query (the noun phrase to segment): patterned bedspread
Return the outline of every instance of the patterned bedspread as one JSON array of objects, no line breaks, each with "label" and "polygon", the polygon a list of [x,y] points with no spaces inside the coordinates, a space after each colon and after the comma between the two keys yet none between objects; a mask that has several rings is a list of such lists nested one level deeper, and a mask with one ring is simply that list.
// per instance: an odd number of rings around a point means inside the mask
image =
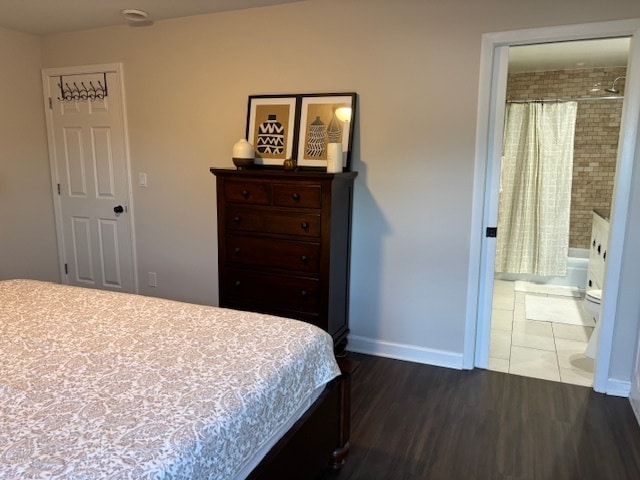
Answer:
[{"label": "patterned bedspread", "polygon": [[0,479],[226,479],[235,477],[264,443],[309,399],[312,391],[339,375],[330,335],[311,325],[289,319],[126,294],[100,291],[27,280],[0,281]]}]

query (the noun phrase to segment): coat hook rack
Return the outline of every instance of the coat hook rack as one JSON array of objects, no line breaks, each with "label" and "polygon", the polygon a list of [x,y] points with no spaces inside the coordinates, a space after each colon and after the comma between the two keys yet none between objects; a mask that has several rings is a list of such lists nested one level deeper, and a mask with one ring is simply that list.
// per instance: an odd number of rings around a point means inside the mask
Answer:
[{"label": "coat hook rack", "polygon": [[103,99],[108,96],[108,92],[106,75],[106,71],[103,75],[104,83],[99,80],[97,81],[97,85],[94,85],[93,81],[89,81],[88,87],[84,82],[80,82],[79,86],[76,81],[69,84],[70,80],[65,80],[63,76],[60,76],[60,81],[58,85],[60,89],[61,94],[58,98],[59,101],[67,101],[94,100]]}]

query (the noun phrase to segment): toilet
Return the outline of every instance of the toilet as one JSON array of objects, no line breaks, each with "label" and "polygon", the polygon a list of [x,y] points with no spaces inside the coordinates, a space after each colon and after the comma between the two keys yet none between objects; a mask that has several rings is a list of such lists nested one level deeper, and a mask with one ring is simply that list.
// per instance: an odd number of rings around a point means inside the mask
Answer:
[{"label": "toilet", "polygon": [[583,302],[583,306],[586,312],[595,320],[596,324],[585,351],[585,355],[595,360],[597,353],[599,334],[601,322],[600,321],[600,317],[602,294],[602,290],[598,289],[588,289],[585,294],[585,297]]}]

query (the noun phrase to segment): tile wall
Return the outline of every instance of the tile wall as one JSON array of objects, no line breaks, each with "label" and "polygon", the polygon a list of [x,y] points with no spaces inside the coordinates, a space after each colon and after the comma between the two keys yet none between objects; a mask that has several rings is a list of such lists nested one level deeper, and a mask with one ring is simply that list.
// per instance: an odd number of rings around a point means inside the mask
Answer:
[{"label": "tile wall", "polygon": [[[574,147],[574,164],[569,245],[573,248],[589,248],[592,218],[591,212],[595,209],[606,213],[610,212],[614,182],[617,148],[623,100],[589,100],[578,102]],[[514,100],[545,98],[569,98],[614,95],[603,91],[610,86],[617,76],[624,76],[627,68],[595,68],[589,69],[518,73],[509,75],[507,87],[507,100]],[[615,83],[617,88],[624,94],[624,78]]]}]

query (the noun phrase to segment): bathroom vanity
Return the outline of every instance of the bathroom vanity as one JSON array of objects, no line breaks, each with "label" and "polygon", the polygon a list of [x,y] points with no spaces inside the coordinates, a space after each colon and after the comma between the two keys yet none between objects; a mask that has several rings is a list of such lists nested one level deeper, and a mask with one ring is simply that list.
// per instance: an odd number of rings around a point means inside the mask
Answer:
[{"label": "bathroom vanity", "polygon": [[593,210],[592,215],[593,219],[592,228],[590,250],[588,269],[587,289],[602,290],[604,283],[605,265],[607,254],[610,223],[607,215],[602,212]]}]

